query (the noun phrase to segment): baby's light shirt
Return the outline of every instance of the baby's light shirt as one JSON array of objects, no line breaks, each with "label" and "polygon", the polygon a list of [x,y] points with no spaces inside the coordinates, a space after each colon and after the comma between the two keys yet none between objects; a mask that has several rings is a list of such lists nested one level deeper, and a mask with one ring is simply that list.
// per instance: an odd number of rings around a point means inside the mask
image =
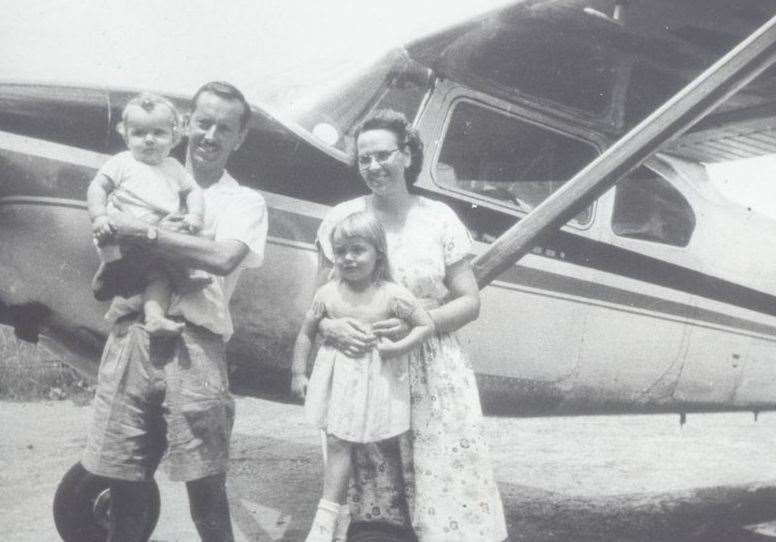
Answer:
[{"label": "baby's light shirt", "polygon": [[109,195],[109,203],[119,209],[147,222],[154,222],[167,214],[180,212],[180,195],[197,187],[193,178],[177,160],[167,156],[159,165],[150,165],[135,159],[130,151],[124,151],[109,159],[98,171],[112,181],[114,188]]}]

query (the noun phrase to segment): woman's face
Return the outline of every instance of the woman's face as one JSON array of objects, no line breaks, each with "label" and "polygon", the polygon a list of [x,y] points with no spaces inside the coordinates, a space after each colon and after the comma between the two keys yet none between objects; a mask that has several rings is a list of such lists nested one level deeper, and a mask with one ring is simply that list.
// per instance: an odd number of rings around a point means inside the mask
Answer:
[{"label": "woman's face", "polygon": [[399,192],[407,193],[407,189],[404,174],[405,169],[410,165],[410,156],[408,150],[400,148],[396,135],[392,131],[381,129],[375,129],[362,132],[357,139],[357,163],[360,174],[371,191],[377,196],[384,196]]}]

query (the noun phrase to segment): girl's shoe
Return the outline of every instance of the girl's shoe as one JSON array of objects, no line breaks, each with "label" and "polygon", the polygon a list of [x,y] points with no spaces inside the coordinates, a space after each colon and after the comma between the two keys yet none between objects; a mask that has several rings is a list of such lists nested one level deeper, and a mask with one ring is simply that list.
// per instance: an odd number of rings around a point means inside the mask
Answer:
[{"label": "girl's shoe", "polygon": [[340,505],[321,498],[311,528],[304,542],[332,542],[337,521]]},{"label": "girl's shoe", "polygon": [[347,503],[341,505],[338,513],[336,525],[334,533],[333,542],[347,542],[347,534],[351,519],[349,507]]}]

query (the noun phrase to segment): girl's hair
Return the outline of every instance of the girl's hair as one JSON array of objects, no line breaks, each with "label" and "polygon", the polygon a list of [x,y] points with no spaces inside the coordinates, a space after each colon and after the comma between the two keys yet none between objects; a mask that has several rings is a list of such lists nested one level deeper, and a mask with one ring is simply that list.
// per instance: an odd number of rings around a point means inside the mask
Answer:
[{"label": "girl's hair", "polygon": [[382,281],[391,281],[387,255],[387,246],[385,232],[379,221],[371,213],[361,211],[349,215],[335,225],[331,232],[330,241],[333,251],[336,244],[345,239],[359,237],[370,243],[376,250],[378,257],[372,279],[377,282]]},{"label": "girl's hair", "polygon": [[[169,111],[172,131],[176,139],[180,134],[182,119],[180,113],[171,101],[161,96],[151,93],[142,93],[130,99],[127,103],[122,111],[122,117],[121,124],[126,125],[129,107],[138,107],[149,113],[159,108],[164,108]],[[120,130],[124,129],[123,125]]]},{"label": "girl's hair", "polygon": [[395,136],[400,149],[408,148],[412,162],[405,170],[404,174],[407,187],[410,192],[414,192],[414,185],[422,168],[423,158],[423,144],[417,132],[406,118],[404,114],[391,109],[381,109],[376,111],[358,126],[354,134],[354,151],[355,155],[354,166],[358,170],[357,152],[358,154],[357,142],[359,135],[364,132],[372,130],[386,130],[392,132]]}]

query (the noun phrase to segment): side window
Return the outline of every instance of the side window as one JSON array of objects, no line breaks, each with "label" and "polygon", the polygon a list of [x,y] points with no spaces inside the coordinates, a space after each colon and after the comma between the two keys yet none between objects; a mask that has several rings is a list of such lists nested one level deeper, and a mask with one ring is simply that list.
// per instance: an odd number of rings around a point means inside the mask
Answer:
[{"label": "side window", "polygon": [[612,229],[617,236],[644,240],[682,247],[687,246],[695,226],[695,215],[690,205],[681,193],[656,173],[642,166],[623,180],[616,186],[614,209],[612,220]]},{"label": "side window", "polygon": [[[438,184],[451,188],[474,193],[494,201],[507,204],[527,213],[554,192],[578,171],[597,156],[596,150],[588,144],[527,122],[469,102],[459,102],[453,112],[442,145],[438,161],[434,166],[434,178]],[[587,207],[575,219],[579,224],[587,224],[592,218],[592,207]]]}]

